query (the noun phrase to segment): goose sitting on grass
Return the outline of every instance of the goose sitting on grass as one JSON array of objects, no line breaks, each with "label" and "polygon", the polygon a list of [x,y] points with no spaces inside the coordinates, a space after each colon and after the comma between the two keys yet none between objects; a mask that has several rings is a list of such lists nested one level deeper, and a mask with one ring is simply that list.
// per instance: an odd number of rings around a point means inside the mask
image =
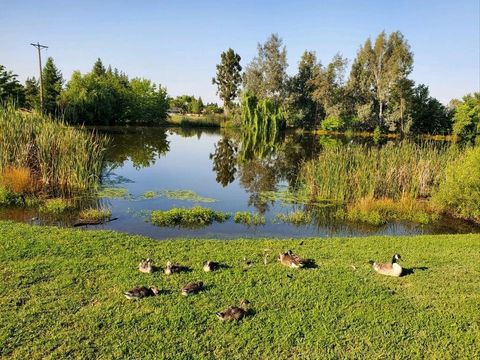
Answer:
[{"label": "goose sitting on grass", "polygon": [[242,319],[246,316],[247,312],[247,307],[249,303],[249,300],[245,300],[240,303],[240,306],[233,306],[228,308],[222,312],[220,312],[216,313],[216,316],[223,321],[238,321]]},{"label": "goose sitting on grass", "polygon": [[378,263],[371,260],[369,262],[372,266],[373,269],[378,273],[383,275],[397,277],[401,276],[402,272],[402,268],[398,263],[398,262],[401,258],[400,254],[394,254],[390,263]]},{"label": "goose sitting on grass", "polygon": [[164,273],[167,275],[171,275],[171,274],[180,272],[185,271],[189,268],[186,267],[178,264],[174,264],[169,261],[168,261],[165,268]]},{"label": "goose sitting on grass", "polygon": [[147,297],[154,296],[158,295],[159,291],[157,287],[152,287],[148,288],[144,286],[138,286],[128,291],[124,292],[124,296],[128,299],[133,300],[138,300]]},{"label": "goose sitting on grass", "polygon": [[305,260],[300,257],[299,256],[294,254],[291,250],[289,250],[285,253],[281,253],[278,258],[282,265],[284,265],[293,268],[301,268],[305,266]]},{"label": "goose sitting on grass", "polygon": [[215,271],[219,269],[220,264],[216,262],[210,261],[208,261],[204,263],[203,268],[204,271],[207,272]]},{"label": "goose sitting on grass", "polygon": [[186,285],[182,287],[181,291],[182,295],[187,296],[196,294],[199,292],[203,289],[203,282],[199,281],[200,282],[193,282]]},{"label": "goose sitting on grass", "polygon": [[143,273],[153,273],[154,271],[153,260],[149,258],[148,258],[145,260],[141,261],[138,267],[139,271]]}]

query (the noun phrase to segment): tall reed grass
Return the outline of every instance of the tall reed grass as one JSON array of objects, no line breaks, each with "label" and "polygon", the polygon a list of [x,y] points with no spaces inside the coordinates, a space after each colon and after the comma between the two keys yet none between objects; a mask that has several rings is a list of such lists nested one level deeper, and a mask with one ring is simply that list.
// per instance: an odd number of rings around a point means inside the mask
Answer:
[{"label": "tall reed grass", "polygon": [[447,164],[456,157],[459,151],[456,147],[441,148],[430,143],[420,145],[406,141],[396,144],[391,143],[380,148],[357,145],[352,146],[327,148],[315,159],[304,164],[300,180],[301,192],[314,201],[327,200],[338,202],[351,203],[366,199],[378,199],[385,198],[397,200],[407,197],[415,199],[420,198],[428,198],[434,193],[445,176],[445,169]]},{"label": "tall reed grass", "polygon": [[95,189],[100,178],[105,149],[108,142],[106,138],[79,128],[73,128],[60,121],[54,120],[37,112],[30,113],[14,109],[13,106],[0,107],[0,173],[10,177],[9,169],[28,169],[30,175],[36,184],[35,188],[47,195],[54,196],[69,196],[79,192]]}]

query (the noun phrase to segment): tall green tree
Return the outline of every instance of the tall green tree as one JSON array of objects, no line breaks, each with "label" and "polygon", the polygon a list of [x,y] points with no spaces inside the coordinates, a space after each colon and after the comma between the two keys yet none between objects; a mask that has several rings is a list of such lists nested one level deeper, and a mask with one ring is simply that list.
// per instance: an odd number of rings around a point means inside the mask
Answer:
[{"label": "tall green tree", "polygon": [[38,82],[35,77],[31,77],[33,78],[27,78],[25,82],[24,88],[25,98],[25,107],[29,109],[39,109],[40,105],[39,90],[39,86]]},{"label": "tall green tree", "polygon": [[17,79],[17,75],[10,71],[6,70],[5,66],[0,65],[0,102],[4,102],[11,101],[18,106],[23,106],[24,100],[25,99],[23,86],[21,85]]},{"label": "tall green tree", "polygon": [[282,102],[285,97],[287,77],[286,70],[288,65],[286,48],[283,44],[283,40],[276,34],[272,34],[268,40],[263,44],[258,44],[258,54],[247,67],[244,74],[243,81],[245,90],[259,98],[266,98],[274,100],[278,104]]},{"label": "tall green tree", "polygon": [[313,98],[313,94],[315,89],[313,81],[321,71],[321,65],[318,61],[314,52],[305,51],[300,60],[297,74],[290,78],[287,82],[287,90],[288,94],[286,107],[288,114],[287,122],[291,125],[305,127],[309,128],[314,126],[316,122],[318,113],[318,107]]},{"label": "tall green tree", "polygon": [[[97,58],[97,60],[94,64],[92,71],[93,74],[97,76],[102,76],[106,74],[106,70],[100,58]],[[110,70],[111,72],[111,67]]]},{"label": "tall green tree", "polygon": [[381,127],[386,127],[385,117],[387,111],[392,110],[392,104],[390,103],[395,92],[399,93],[399,87],[405,84],[404,80],[408,77],[413,67],[413,56],[408,43],[401,32],[397,31],[392,33],[388,36],[383,32],[378,35],[373,46],[369,38],[360,49],[354,62],[352,68],[349,87],[356,89],[357,101],[357,106],[366,106],[377,115],[377,125]]},{"label": "tall green tree", "polygon": [[59,108],[57,102],[59,100],[59,96],[62,90],[63,82],[63,78],[61,73],[55,65],[52,57],[49,57],[43,69],[42,74],[43,83],[44,105],[44,110],[47,114],[54,115],[58,113]]},{"label": "tall green tree", "polygon": [[226,52],[222,52],[221,57],[221,62],[216,67],[216,77],[212,78],[212,83],[217,86],[217,93],[222,101],[224,102],[224,112],[228,115],[234,104],[234,102],[239,93],[242,79],[241,75],[242,67],[240,64],[241,58],[233,49],[229,48]]}]

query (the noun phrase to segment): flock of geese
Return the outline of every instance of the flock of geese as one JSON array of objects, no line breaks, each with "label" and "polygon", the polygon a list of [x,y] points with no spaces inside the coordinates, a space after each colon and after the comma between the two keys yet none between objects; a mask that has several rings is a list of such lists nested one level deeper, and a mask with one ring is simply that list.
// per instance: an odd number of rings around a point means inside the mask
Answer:
[{"label": "flock of geese", "polygon": [[[402,257],[398,254],[394,254],[391,261],[386,263],[378,263],[370,260],[372,267],[377,273],[388,276],[398,277],[402,275],[402,267],[398,262]],[[238,321],[244,318],[248,312],[247,307],[249,304],[249,300],[244,300],[237,306],[231,306],[221,312],[215,314],[218,318],[224,321]],[[128,291],[124,292],[125,297],[131,300],[138,300],[147,297],[159,295],[159,289],[155,287],[138,286]],[[279,255],[278,259],[282,265],[292,268],[298,269],[306,266],[308,261],[295,254],[290,250]],[[203,281],[189,283],[181,288],[181,294],[185,296],[193,295],[203,290]],[[153,264],[153,259],[147,259],[140,262],[138,268],[141,273],[152,273],[158,269]],[[163,272],[167,275],[189,270],[188,267],[172,263],[168,261]],[[221,264],[213,261],[206,261],[203,266],[203,271],[208,272],[216,271],[221,268]]]}]

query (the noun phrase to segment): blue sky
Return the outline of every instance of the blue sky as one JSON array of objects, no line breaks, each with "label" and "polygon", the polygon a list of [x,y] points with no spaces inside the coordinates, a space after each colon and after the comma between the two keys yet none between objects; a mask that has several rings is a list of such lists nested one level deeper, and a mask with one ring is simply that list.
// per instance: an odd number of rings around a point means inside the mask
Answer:
[{"label": "blue sky", "polygon": [[0,0],[0,63],[17,73],[22,81],[28,76],[37,75],[38,69],[35,49],[28,44],[38,41],[50,46],[44,55],[53,57],[67,80],[74,70],[89,71],[97,57],[131,75],[148,78],[165,86],[171,95],[193,94],[207,101],[217,100],[211,80],[221,52],[231,47],[241,55],[243,67],[255,56],[257,43],[265,41],[271,33],[277,32],[283,39],[287,49],[290,75],[295,72],[299,58],[305,49],[316,51],[318,58],[325,64],[338,52],[352,60],[361,44],[369,37],[374,37],[383,30],[388,32],[399,30],[404,33],[414,53],[414,70],[411,76],[416,82],[428,84],[432,95],[444,103],[480,89],[480,0],[474,0],[378,0],[278,1],[269,0],[217,1],[200,0],[182,1],[48,1]]}]

